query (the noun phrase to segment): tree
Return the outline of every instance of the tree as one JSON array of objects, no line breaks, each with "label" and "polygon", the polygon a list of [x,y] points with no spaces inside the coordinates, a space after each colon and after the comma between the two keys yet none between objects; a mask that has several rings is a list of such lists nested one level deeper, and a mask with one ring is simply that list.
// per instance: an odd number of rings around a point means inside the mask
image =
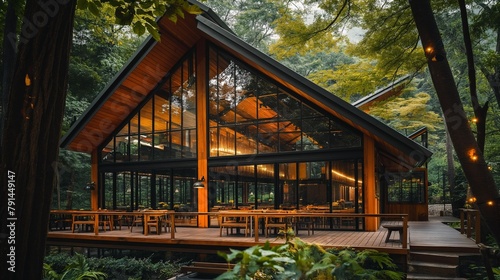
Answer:
[{"label": "tree", "polygon": [[477,205],[483,218],[498,244],[500,244],[500,219],[498,215],[500,199],[493,177],[487,166],[482,152],[472,132],[457,89],[452,72],[447,60],[446,53],[438,27],[435,20],[430,0],[411,0],[410,5],[417,29],[420,36],[427,63],[444,115],[445,122],[456,153],[472,191],[477,200]]},{"label": "tree", "polygon": [[[294,8],[293,14],[303,15],[308,13],[315,19],[308,25],[303,20],[286,26],[285,20],[278,22],[278,30],[287,32],[280,33],[280,38],[291,46],[300,45],[297,40],[312,39],[320,42],[325,34],[340,36],[346,28],[356,25],[364,29],[364,36],[352,53],[375,61],[374,70],[386,73],[414,73],[424,70],[427,64],[448,127],[453,145],[472,191],[480,203],[478,204],[484,219],[496,239],[500,242],[500,233],[498,219],[494,213],[498,213],[498,191],[479,146],[469,125],[444,49],[444,44],[439,35],[433,12],[428,1],[410,1],[410,6],[406,0],[386,1],[375,1],[369,0],[359,1],[343,0],[323,1],[311,1],[316,5],[305,7],[303,11]],[[484,34],[497,34],[498,26],[498,2],[483,1],[489,16],[489,25],[482,25]],[[459,6],[451,6],[450,1],[434,1],[434,10],[455,13],[459,10]],[[488,66],[488,74],[497,73],[494,66],[498,51],[494,56],[490,55],[490,60],[486,59],[481,63]],[[421,40],[425,36],[431,35],[437,35],[431,39],[434,48],[439,48],[439,52],[430,54],[426,50],[428,42]],[[429,10],[417,16],[414,10],[429,5]],[[472,101],[473,110],[480,109],[480,103]],[[491,41],[487,40],[488,53],[492,54]],[[470,99],[477,98],[471,90]],[[494,203],[495,207],[485,207],[489,203]],[[434,26],[430,26],[426,21],[432,21]],[[302,46],[315,45],[309,42]],[[290,15],[285,15],[282,19],[287,19]],[[500,38],[490,35],[490,38]],[[427,33],[423,33],[422,26]],[[477,131],[478,135],[484,131]]]},{"label": "tree", "polygon": [[[42,279],[42,268],[51,198],[55,180],[55,174],[52,166],[57,160],[63,112],[67,89],[69,56],[72,38],[74,16],[77,0],[52,0],[46,1],[26,0],[23,21],[19,34],[11,33],[7,34],[13,44],[18,37],[17,61],[12,73],[9,92],[9,99],[3,136],[1,171],[1,183],[0,222],[1,268],[4,279]],[[139,34],[149,31],[154,37],[159,39],[159,34],[156,28],[155,18],[163,14],[174,21],[185,12],[196,12],[185,0],[152,1],[142,1],[137,6],[134,1],[115,0],[107,1],[114,6],[117,23],[132,25],[134,31]],[[103,4],[97,0],[78,0],[80,7],[98,13]]]}]

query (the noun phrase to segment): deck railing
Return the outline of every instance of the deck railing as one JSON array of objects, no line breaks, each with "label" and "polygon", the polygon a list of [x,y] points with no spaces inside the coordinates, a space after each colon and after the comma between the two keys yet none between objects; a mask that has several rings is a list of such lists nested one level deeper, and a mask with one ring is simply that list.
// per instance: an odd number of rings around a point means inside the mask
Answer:
[{"label": "deck railing", "polygon": [[361,219],[375,219],[394,220],[402,225],[401,243],[403,249],[407,249],[408,245],[408,214],[369,214],[347,213],[306,213],[300,212],[294,213],[290,211],[286,213],[274,212],[260,212],[238,211],[229,211],[225,212],[169,212],[168,214],[171,225],[171,239],[175,239],[175,216],[211,216],[230,215],[236,217],[248,217],[251,222],[251,230],[254,236],[255,242],[259,242],[260,234],[260,230],[262,227],[261,221],[267,217],[278,218],[312,218],[310,219],[319,218],[348,218],[356,220]]},{"label": "deck railing", "polygon": [[[220,218],[220,216],[229,215],[235,217],[246,217],[250,222],[250,230],[254,238],[255,242],[259,242],[260,238],[260,231],[262,228],[262,222],[266,217],[277,218],[284,218],[288,220],[297,219],[310,219],[347,218],[356,221],[363,219],[373,219],[394,220],[403,227],[400,238],[403,250],[408,248],[408,214],[369,214],[347,213],[318,213],[296,212],[290,211],[286,212],[274,211],[270,210],[268,211],[231,211],[209,212],[185,212],[163,211],[164,214],[170,226],[170,239],[175,239],[176,229],[176,219],[180,217],[191,217],[189,218],[204,216]],[[123,216],[144,215],[144,212],[102,211],[63,210],[56,210],[51,212],[52,215],[60,215],[64,214],[71,215],[79,215],[86,214],[91,217],[94,224],[94,233],[98,235],[101,216],[114,216],[112,215]]]},{"label": "deck railing", "polygon": [[[476,243],[477,244],[481,243],[480,222],[480,214],[479,210],[466,208],[460,208],[460,230],[461,234],[466,234],[467,238],[475,239]],[[474,237],[472,236],[474,232]]]}]

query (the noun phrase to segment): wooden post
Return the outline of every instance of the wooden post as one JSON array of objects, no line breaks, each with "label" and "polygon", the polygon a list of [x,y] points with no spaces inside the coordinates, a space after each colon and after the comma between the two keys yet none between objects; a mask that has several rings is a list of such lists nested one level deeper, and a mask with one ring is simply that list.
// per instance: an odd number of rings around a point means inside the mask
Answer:
[{"label": "wooden post", "polygon": [[91,154],[91,182],[95,183],[95,189],[90,191],[90,207],[92,211],[97,211],[99,207],[98,206],[98,195],[100,187],[99,183],[98,168],[98,151],[94,149]]},{"label": "wooden post", "polygon": [[403,233],[401,237],[402,247],[403,249],[407,249],[408,243],[407,245],[408,237],[408,215],[403,215]]},{"label": "wooden post", "polygon": [[[196,59],[196,90],[197,94],[196,98],[197,126],[197,138],[198,174],[198,179],[205,177],[204,188],[198,188],[198,212],[208,212],[208,195],[209,181],[207,160],[208,158],[208,145],[207,141],[208,137],[207,120],[207,86],[206,82],[208,73],[206,73],[206,42],[203,40],[197,44]],[[198,226],[207,228],[209,225],[209,219],[208,215],[202,215],[198,217]]]},{"label": "wooden post", "polygon": [[[363,197],[365,205],[365,214],[379,214],[379,203],[378,194],[376,194],[375,168],[376,164],[375,159],[375,141],[370,137],[364,134],[364,160],[363,164],[364,176],[362,179],[364,183],[364,190]],[[366,217],[365,230],[371,231],[375,231],[379,228],[380,224],[380,218],[376,217]]]},{"label": "wooden post", "polygon": [[465,216],[465,209],[460,208],[459,211],[460,209],[460,230],[461,234],[464,234],[465,232],[464,224]]}]

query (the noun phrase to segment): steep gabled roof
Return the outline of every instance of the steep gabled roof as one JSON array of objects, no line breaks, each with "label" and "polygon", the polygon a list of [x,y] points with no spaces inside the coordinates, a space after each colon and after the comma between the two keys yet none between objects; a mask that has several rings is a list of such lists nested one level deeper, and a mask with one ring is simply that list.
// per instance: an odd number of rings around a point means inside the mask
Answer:
[{"label": "steep gabled roof", "polygon": [[419,166],[433,154],[425,148],[348,103],[303,77],[239,39],[209,8],[195,1],[189,1],[201,8],[204,12],[197,16],[189,15],[175,24],[165,18],[159,20],[161,41],[157,42],[149,37],[142,46],[123,68],[98,96],[89,108],[71,128],[61,141],[61,147],[83,152],[90,152],[99,146],[116,128],[143,100],[147,94],[157,86],[159,82],[177,62],[194,46],[202,39],[207,39],[223,48],[233,55],[289,89],[364,133],[374,138],[378,146],[388,154],[397,156],[399,160],[408,164],[408,168]]}]

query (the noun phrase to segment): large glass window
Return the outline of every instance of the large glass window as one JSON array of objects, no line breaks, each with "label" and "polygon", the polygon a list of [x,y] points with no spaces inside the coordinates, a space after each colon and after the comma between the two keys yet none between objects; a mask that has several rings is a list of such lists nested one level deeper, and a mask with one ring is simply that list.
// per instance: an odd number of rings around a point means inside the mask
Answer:
[{"label": "large glass window", "polygon": [[101,202],[99,207],[108,209],[133,210],[150,208],[155,209],[168,209],[185,212],[197,211],[196,189],[192,187],[196,179],[196,173],[194,168],[184,168],[180,169],[172,169],[144,172],[131,171],[119,172],[106,172],[102,174],[103,182],[103,189],[101,197]]},{"label": "large glass window", "polygon": [[102,162],[109,163],[136,161],[147,161],[191,158],[195,158],[197,149],[196,142],[196,87],[194,54],[189,54],[171,74],[166,76],[152,93],[121,127],[102,150]]},{"label": "large glass window", "polygon": [[426,203],[425,190],[425,172],[414,171],[416,172],[402,173],[387,173],[385,177],[387,181],[388,189],[388,203]]},{"label": "large glass window", "polygon": [[211,157],[290,152],[294,151],[331,150],[352,147],[361,147],[361,137],[359,133],[347,125],[303,101],[293,94],[285,90],[277,84],[265,79],[260,74],[241,63],[229,55],[214,47],[209,52],[209,109],[210,153]]}]

